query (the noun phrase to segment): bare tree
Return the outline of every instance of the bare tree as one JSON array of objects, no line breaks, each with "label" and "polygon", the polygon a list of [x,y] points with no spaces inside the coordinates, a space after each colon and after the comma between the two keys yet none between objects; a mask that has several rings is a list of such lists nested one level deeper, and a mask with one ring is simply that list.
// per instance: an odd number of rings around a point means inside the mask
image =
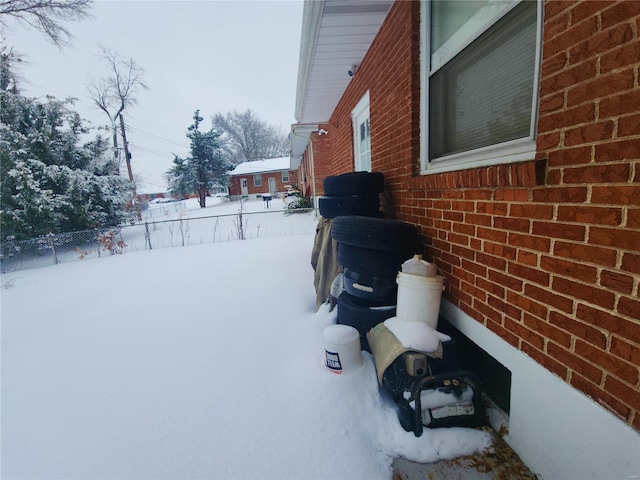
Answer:
[{"label": "bare tree", "polygon": [[[126,139],[124,121],[122,116],[126,107],[131,106],[137,103],[135,95],[139,90],[148,88],[143,80],[144,71],[142,67],[137,64],[133,58],[125,59],[117,51],[113,51],[101,46],[101,58],[108,64],[109,75],[98,80],[93,79],[88,86],[89,93],[96,106],[106,113],[111,123],[112,129],[114,156],[119,170],[121,165],[121,158],[119,154],[118,141],[117,121],[119,120],[124,139]],[[134,182],[128,151],[125,151],[125,158],[130,180]],[[125,149],[129,149],[125,141]]]},{"label": "bare tree", "polygon": [[8,28],[8,18],[14,18],[29,25],[40,31],[55,45],[60,48],[69,44],[73,36],[62,24],[64,22],[81,20],[89,16],[88,12],[92,1],[88,0],[0,0],[0,25]]},{"label": "bare tree", "polygon": [[148,88],[143,80],[144,69],[137,64],[133,58],[125,59],[117,51],[113,51],[101,46],[101,57],[107,64],[110,71],[109,75],[98,81],[93,80],[88,87],[90,95],[97,107],[103,111],[109,118],[112,128],[114,156],[119,174],[121,163],[118,145],[118,135],[116,121],[119,120],[127,169],[138,219],[141,219],[140,207],[137,201],[135,180],[131,164],[131,156],[128,147],[125,124],[123,114],[125,108],[137,103],[135,95],[139,90]]},{"label": "bare tree", "polygon": [[221,134],[222,147],[228,160],[235,165],[242,162],[285,156],[289,154],[289,143],[288,136],[259,118],[252,110],[248,109],[244,112],[232,111],[223,116],[220,112],[212,118],[213,127]]}]

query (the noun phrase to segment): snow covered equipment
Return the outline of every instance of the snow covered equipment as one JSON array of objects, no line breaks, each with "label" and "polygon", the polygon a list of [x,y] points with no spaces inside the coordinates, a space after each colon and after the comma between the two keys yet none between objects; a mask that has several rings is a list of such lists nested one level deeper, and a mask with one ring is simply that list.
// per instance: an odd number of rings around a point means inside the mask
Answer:
[{"label": "snow covered equipment", "polygon": [[414,432],[415,436],[421,436],[424,427],[431,428],[458,426],[478,426],[485,423],[485,413],[482,399],[480,383],[471,372],[463,371],[457,372],[426,376],[414,382],[410,395],[401,397],[398,402],[399,408],[399,421],[405,430]]},{"label": "snow covered equipment", "polygon": [[[431,329],[425,324],[417,322],[404,322],[405,326],[410,325],[409,335],[414,339],[421,337],[425,339],[426,335],[420,335],[422,330],[429,330],[433,333],[428,340],[422,341],[423,345],[413,344],[406,344],[391,331],[394,325],[398,325],[399,320],[396,316],[374,326],[366,335],[374,358],[379,384],[387,388],[396,394],[409,390],[414,379],[407,373],[406,365],[403,355],[410,353],[420,353],[426,355],[429,368],[423,375],[430,374],[432,360],[444,360],[444,346],[440,339],[451,342],[450,337],[440,334]],[[441,365],[438,361],[433,365]]]},{"label": "snow covered equipment", "polygon": [[[485,417],[480,383],[472,373],[459,370],[457,343],[451,338],[432,329],[423,322],[407,322],[396,317],[385,321],[371,329],[367,335],[376,367],[379,384],[392,394],[394,400],[398,405],[398,418],[401,425],[405,430],[420,437],[424,427],[431,428],[458,426],[474,426],[484,424]],[[407,338],[414,339],[422,335],[422,341],[408,341]]]}]

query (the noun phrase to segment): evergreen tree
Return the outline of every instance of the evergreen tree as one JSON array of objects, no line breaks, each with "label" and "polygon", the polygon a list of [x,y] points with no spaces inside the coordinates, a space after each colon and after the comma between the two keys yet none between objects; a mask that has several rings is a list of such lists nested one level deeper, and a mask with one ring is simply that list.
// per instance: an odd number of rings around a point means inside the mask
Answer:
[{"label": "evergreen tree", "polygon": [[223,157],[219,141],[219,135],[214,129],[207,132],[201,132],[199,128],[203,119],[197,109],[193,117],[194,123],[189,127],[186,135],[190,140],[191,157],[185,158],[175,156],[174,165],[167,174],[169,179],[170,189],[175,196],[185,196],[195,192],[198,196],[199,204],[203,209],[206,205],[206,194],[214,186],[223,186],[227,184],[230,165]]},{"label": "evergreen tree", "polygon": [[11,72],[12,52],[0,51],[0,169],[3,178],[0,187],[0,226],[3,237],[14,236],[18,239],[31,238],[53,232],[75,231],[120,224],[126,217],[126,205],[130,200],[128,182],[116,174],[113,159],[107,157],[108,145],[101,137],[83,144],[82,137],[88,133],[83,126],[79,115],[71,109],[74,102],[70,99],[63,101],[48,96],[45,102],[22,96]]}]

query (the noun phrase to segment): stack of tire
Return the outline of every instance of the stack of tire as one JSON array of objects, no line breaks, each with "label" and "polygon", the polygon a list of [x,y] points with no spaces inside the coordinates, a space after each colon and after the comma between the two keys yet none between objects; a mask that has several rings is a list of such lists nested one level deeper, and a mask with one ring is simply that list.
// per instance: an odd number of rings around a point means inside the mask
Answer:
[{"label": "stack of tire", "polygon": [[352,326],[360,332],[361,349],[371,352],[366,335],[371,328],[396,314],[397,292],[396,277],[403,263],[414,255],[417,236],[417,231],[413,225],[403,222],[379,218],[351,215],[334,217],[331,233],[332,238],[337,242],[337,261],[343,268],[343,276],[344,290],[338,298],[338,323]]},{"label": "stack of tire", "polygon": [[353,172],[340,175],[326,177],[323,182],[324,196],[319,197],[318,202],[319,211],[322,217],[331,219],[339,216],[350,215],[377,217],[381,216],[379,209],[379,195],[384,189],[384,175],[380,172]]}]

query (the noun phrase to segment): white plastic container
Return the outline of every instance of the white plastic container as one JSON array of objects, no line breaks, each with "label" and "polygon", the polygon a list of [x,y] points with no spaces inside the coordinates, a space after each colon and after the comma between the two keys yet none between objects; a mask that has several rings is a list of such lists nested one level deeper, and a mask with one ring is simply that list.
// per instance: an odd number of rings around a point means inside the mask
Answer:
[{"label": "white plastic container", "polygon": [[402,264],[402,272],[408,274],[421,276],[426,277],[435,277],[437,273],[436,265],[428,262],[422,259],[422,255],[417,254],[411,258],[406,261]]},{"label": "white plastic container", "polygon": [[325,366],[331,371],[338,374],[347,374],[355,372],[362,366],[363,362],[360,343],[360,338],[358,330],[351,325],[328,325],[324,330],[323,334],[325,351]]},{"label": "white plastic container", "polygon": [[437,328],[441,299],[445,286],[445,277],[436,275],[432,277],[427,277],[399,272],[396,280],[398,284],[398,288],[396,317],[408,321],[416,321],[425,323],[435,330]]}]

